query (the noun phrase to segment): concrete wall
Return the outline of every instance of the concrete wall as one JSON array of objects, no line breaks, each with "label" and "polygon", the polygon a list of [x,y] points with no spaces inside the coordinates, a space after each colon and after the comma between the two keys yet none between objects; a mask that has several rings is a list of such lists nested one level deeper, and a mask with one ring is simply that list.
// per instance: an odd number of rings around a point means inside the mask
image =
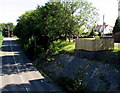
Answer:
[{"label": "concrete wall", "polygon": [[76,39],[75,49],[85,50],[90,51],[96,51],[109,50],[113,50],[114,48],[114,39],[112,38],[78,38],[80,39]]},{"label": "concrete wall", "polygon": [[110,64],[115,64],[120,65],[120,56],[113,55],[111,54],[107,54],[106,51],[91,51],[79,50],[75,50],[75,56],[81,58],[85,59],[94,60],[103,61]]}]

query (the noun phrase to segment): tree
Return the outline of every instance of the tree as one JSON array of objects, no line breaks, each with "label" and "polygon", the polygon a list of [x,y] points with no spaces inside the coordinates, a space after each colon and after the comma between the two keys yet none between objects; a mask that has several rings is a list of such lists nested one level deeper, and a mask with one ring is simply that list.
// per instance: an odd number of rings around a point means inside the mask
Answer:
[{"label": "tree", "polygon": [[2,31],[3,35],[3,36],[7,37],[11,37],[13,35],[13,31],[14,27],[13,23],[1,23],[0,26],[1,27],[0,30]]},{"label": "tree", "polygon": [[[77,2],[49,2],[42,6],[38,6],[37,9],[30,11],[28,11],[19,17],[18,22],[14,30],[14,34],[18,36],[21,40],[24,47],[26,47],[27,51],[31,51],[32,49],[32,54],[35,54],[36,50],[41,49],[46,52],[48,49],[51,42],[61,39],[65,39],[64,40],[68,37],[70,38],[70,36],[78,32],[80,27],[86,23],[86,25],[88,21],[83,21],[90,18],[84,17],[87,13],[86,12],[90,10],[87,10],[88,8],[85,10],[84,16],[81,11],[81,16],[77,17],[79,16],[75,13],[79,10],[77,9],[81,8],[83,12],[84,11],[84,7],[80,7],[78,6],[81,5]],[[89,15],[91,15],[90,12],[89,13]]]},{"label": "tree", "polygon": [[[74,16],[75,23],[74,24],[78,23],[77,24],[79,25],[75,25],[76,27],[74,27],[75,29],[74,28],[75,32],[79,31],[77,32],[81,31],[78,29],[85,28],[83,27],[90,29],[88,28],[93,28],[94,25],[96,25],[96,23],[98,20],[98,15],[99,15],[96,8],[92,6],[92,3],[90,3],[85,0],[72,0],[72,2],[68,1],[70,2],[66,1],[66,2],[63,1],[65,7],[70,10],[72,16]],[[77,28],[77,31],[76,29]]]},{"label": "tree", "polygon": [[36,9],[38,10],[40,15],[42,15],[41,21],[43,22],[38,24],[39,26],[37,27],[44,27],[40,29],[43,30],[44,28],[44,33],[46,33],[46,34],[50,39],[52,41],[62,38],[63,38],[67,39],[66,38],[69,34],[70,33],[72,32],[72,28],[75,26],[71,25],[75,22],[70,13],[70,10],[66,9],[63,5],[62,3],[58,2],[57,3],[53,2],[50,2],[48,3],[44,6],[40,8]]},{"label": "tree", "polygon": [[120,32],[120,19],[118,18],[117,17],[114,28],[113,29],[113,33]]}]

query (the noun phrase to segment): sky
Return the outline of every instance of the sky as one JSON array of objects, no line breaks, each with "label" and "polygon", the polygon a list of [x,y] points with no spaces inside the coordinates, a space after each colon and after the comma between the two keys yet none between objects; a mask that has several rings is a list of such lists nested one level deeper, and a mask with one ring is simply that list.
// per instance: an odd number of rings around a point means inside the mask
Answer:
[{"label": "sky", "polygon": [[[49,0],[0,0],[0,23],[6,23],[10,22],[14,23],[15,26],[17,24],[16,21],[19,17],[20,16],[27,11],[36,9],[37,5],[43,5]],[[103,22],[103,15],[105,16],[104,19],[104,20],[106,23],[107,24],[113,26],[114,26],[116,20],[118,16],[118,4],[117,0],[88,0],[86,1],[91,2],[93,3],[93,7],[94,5],[98,10],[100,21],[99,20],[98,24],[102,24]]]},{"label": "sky", "polygon": [[99,20],[98,24],[103,24],[103,14],[104,16],[104,22],[109,25],[114,26],[115,24],[115,22],[118,16],[118,1],[116,0],[89,0],[87,1],[92,2],[93,6],[95,6],[98,10],[100,21]]},{"label": "sky", "polygon": [[20,16],[26,12],[27,11],[36,9],[37,5],[44,5],[45,2],[47,2],[47,0],[0,0],[0,23],[6,23],[11,22],[15,24],[16,24],[16,21],[19,17]]}]

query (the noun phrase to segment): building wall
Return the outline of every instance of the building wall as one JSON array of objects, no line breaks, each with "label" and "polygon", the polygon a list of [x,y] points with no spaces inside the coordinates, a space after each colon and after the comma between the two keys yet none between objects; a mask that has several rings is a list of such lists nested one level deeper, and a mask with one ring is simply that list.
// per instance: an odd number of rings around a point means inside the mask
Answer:
[{"label": "building wall", "polygon": [[107,26],[104,30],[104,32],[102,33],[107,34],[111,34],[113,30],[113,27],[109,26]]}]

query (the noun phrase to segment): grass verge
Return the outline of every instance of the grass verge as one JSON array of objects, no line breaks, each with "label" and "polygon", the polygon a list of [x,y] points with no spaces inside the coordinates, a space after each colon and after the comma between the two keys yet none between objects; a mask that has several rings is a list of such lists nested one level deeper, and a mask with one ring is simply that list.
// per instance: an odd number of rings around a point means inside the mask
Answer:
[{"label": "grass verge", "polygon": [[[75,44],[75,42],[70,41],[72,42],[66,41],[62,41],[58,40],[60,41],[54,41],[52,44],[51,42],[50,49],[52,51],[52,55],[62,54],[62,53],[66,54],[66,53],[70,54],[74,54]],[[120,56],[120,45],[116,45],[115,44],[114,49],[115,50],[107,52],[108,54],[112,54],[115,55]]]},{"label": "grass verge", "polygon": [[118,56],[120,56],[120,45],[116,45],[115,44],[114,49],[115,50],[107,52],[108,54],[112,54]]},{"label": "grass verge", "polygon": [[73,54],[74,52],[75,46],[75,42],[71,41],[72,42],[67,41],[63,41],[57,40],[59,41],[54,41],[52,44],[51,42],[50,49],[52,51],[52,55],[55,55],[63,53],[66,54],[66,53]]},{"label": "grass verge", "polygon": [[0,35],[0,49],[2,47],[3,37],[1,32]]},{"label": "grass verge", "polygon": [[17,40],[18,40],[20,39],[16,36],[11,37]]}]

